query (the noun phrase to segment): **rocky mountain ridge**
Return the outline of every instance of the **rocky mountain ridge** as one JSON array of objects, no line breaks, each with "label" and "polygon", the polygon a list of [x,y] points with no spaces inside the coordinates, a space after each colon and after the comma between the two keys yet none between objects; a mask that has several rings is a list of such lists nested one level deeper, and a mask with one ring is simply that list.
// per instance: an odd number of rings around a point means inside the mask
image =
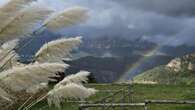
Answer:
[{"label": "rocky mountain ridge", "polygon": [[193,71],[191,72],[195,71],[195,54],[187,54],[189,55],[184,55],[186,56],[176,58],[170,61],[166,66],[170,68],[176,72],[180,72],[180,71],[184,70],[188,71],[186,70],[191,71]]},{"label": "rocky mountain ridge", "polygon": [[189,54],[184,56],[175,58],[170,61],[167,65],[158,66],[143,73],[135,77],[133,80],[134,83],[141,83],[164,84],[176,84],[180,83],[185,84],[190,84],[195,83],[195,54]]}]

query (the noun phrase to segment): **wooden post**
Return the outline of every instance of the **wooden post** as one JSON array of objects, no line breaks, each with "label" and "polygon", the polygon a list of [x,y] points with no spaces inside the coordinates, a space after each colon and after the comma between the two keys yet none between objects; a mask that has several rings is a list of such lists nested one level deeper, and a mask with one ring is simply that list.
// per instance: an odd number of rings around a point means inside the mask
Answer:
[{"label": "wooden post", "polygon": [[[121,99],[122,103],[125,103],[125,90],[123,90],[122,93],[122,101]],[[122,110],[125,110],[125,108],[126,107],[122,106]]]},{"label": "wooden post", "polygon": [[132,99],[131,89],[131,85],[129,85],[128,88],[128,96],[129,100],[128,98],[129,103],[133,102]]},{"label": "wooden post", "polygon": [[[105,110],[105,105],[103,105],[102,108],[102,110]],[[105,104],[105,100],[104,99],[102,103]]]},{"label": "wooden post", "polygon": [[78,109],[81,110],[85,110],[85,109],[82,105],[81,103],[81,107],[80,105]]},{"label": "wooden post", "polygon": [[144,110],[147,110],[147,103],[145,103]]},{"label": "wooden post", "polygon": [[[114,103],[115,102],[114,97],[112,97],[112,101],[110,102]],[[115,107],[113,106],[111,106],[112,110],[115,110]]]},{"label": "wooden post", "polygon": [[80,107],[79,106],[79,110],[86,110],[84,108]]}]

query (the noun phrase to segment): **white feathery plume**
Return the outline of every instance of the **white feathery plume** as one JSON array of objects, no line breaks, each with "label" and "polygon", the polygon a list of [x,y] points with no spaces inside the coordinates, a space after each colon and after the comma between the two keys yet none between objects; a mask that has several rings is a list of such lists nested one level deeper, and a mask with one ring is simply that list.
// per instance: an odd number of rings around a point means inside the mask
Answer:
[{"label": "white feathery plume", "polygon": [[40,83],[40,84],[32,86],[32,87],[26,89],[26,92],[31,94],[35,94],[41,90],[48,88],[48,84],[46,83]]},{"label": "white feathery plume", "polygon": [[26,90],[26,89],[35,85],[37,85],[41,83],[47,83],[49,81],[49,77],[53,77],[57,75],[55,73],[59,71],[59,72],[63,72],[68,66],[67,64],[55,63],[44,63],[42,64],[33,64],[27,65],[23,67],[15,67],[6,71],[1,72],[0,77],[1,82],[4,84],[13,91],[17,91]]},{"label": "white feathery plume", "polygon": [[0,39],[7,41],[5,40],[13,39],[15,37],[23,37],[21,36],[32,32],[35,25],[37,23],[40,21],[43,21],[52,11],[50,9],[37,4],[33,4],[29,6],[20,11],[16,16],[11,19],[6,23],[4,25],[0,30]]},{"label": "white feathery plume", "polygon": [[52,16],[46,20],[45,21],[43,24],[43,26],[47,28],[48,30],[53,31],[57,30],[61,28],[68,27],[66,26],[71,26],[78,23],[84,22],[87,18],[87,9],[80,7],[71,7],[73,8],[66,9],[60,12],[52,14],[54,15]]},{"label": "white feathery plume", "polygon": [[6,53],[0,52],[0,55],[7,55],[7,56],[1,59],[0,62],[0,68],[1,66],[0,71],[2,71],[12,68],[13,66],[17,66],[18,65],[18,61],[19,57],[17,53],[13,50],[14,51],[12,51],[7,54],[7,51]]},{"label": "white feathery plume", "polygon": [[7,101],[11,102],[12,100],[11,99],[11,95],[6,92],[6,91],[1,88],[0,89],[0,98],[1,98]]},{"label": "white feathery plume", "polygon": [[10,1],[1,7],[0,8],[0,22],[1,20],[0,26],[0,30],[4,25],[4,23],[7,23],[11,18],[17,14],[17,12],[19,12],[23,7],[25,5],[34,1],[37,1],[35,0],[10,0]]},{"label": "white feathery plume", "polygon": [[57,84],[56,83],[55,88],[57,88],[63,85],[70,84],[68,83],[82,84],[82,82],[83,82],[87,83],[88,79],[88,77],[90,74],[90,72],[86,71],[81,71],[76,74],[74,74],[67,76],[61,81]]},{"label": "white feathery plume", "polygon": [[7,51],[15,49],[18,44],[19,40],[20,39],[13,39],[15,40],[11,40],[4,43],[1,47],[3,49]]},{"label": "white feathery plume", "polygon": [[[0,71],[4,71],[3,70],[11,68],[13,66],[17,65],[17,61],[19,57],[18,58],[18,54],[14,51],[14,47],[15,49],[17,45],[19,40],[17,39],[13,40],[12,40],[4,43],[0,48],[0,65],[1,69]],[[8,60],[10,61],[8,62],[7,62]],[[12,59],[10,60],[8,59]]]},{"label": "white feathery plume", "polygon": [[39,62],[61,62],[62,60],[62,58],[70,56],[70,52],[81,43],[81,37],[77,37],[75,38],[63,38],[52,41],[49,42],[43,45],[35,55],[35,60]]},{"label": "white feathery plume", "polygon": [[98,91],[92,88],[87,88],[81,85],[76,84],[72,83],[70,83],[64,86],[61,86],[57,88],[55,88],[49,92],[48,91],[47,97],[48,103],[50,107],[53,103],[56,107],[60,108],[61,101],[62,102],[64,102],[64,99],[73,98],[79,99],[83,99],[87,98],[92,95],[93,95]]}]

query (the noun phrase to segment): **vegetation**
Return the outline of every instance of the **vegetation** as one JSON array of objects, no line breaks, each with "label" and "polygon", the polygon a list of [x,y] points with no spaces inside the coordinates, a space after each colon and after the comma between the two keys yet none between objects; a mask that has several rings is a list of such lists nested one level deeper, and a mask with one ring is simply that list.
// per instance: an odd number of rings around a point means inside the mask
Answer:
[{"label": "vegetation", "polygon": [[[92,88],[87,88],[82,85],[83,80],[86,84],[88,81],[88,77],[91,73],[84,71],[82,71],[76,74],[63,79],[57,86],[53,85],[50,89],[48,83],[50,81],[58,82],[56,78],[62,77],[57,73],[62,73],[65,75],[64,71],[70,66],[62,62],[63,58],[71,58],[71,51],[78,46],[81,42],[81,37],[69,38],[63,38],[48,42],[43,45],[34,56],[33,61],[28,64],[23,64],[19,62],[19,56],[16,51],[21,51],[25,46],[29,44],[34,40],[34,36],[38,35],[47,30],[53,32],[60,29],[80,23],[84,22],[87,17],[87,9],[80,7],[74,7],[57,12],[51,9],[46,6],[41,6],[41,4],[38,4],[36,0],[9,0],[8,2],[0,7],[0,21],[2,21],[0,24],[0,64],[0,108],[4,110],[27,110],[31,108],[39,102],[43,100],[47,100],[48,104],[57,106],[59,108],[61,107],[61,103],[67,98],[83,99],[88,97],[96,93],[96,90]],[[21,46],[17,46],[22,37],[30,37],[28,42],[27,42]]]},{"label": "vegetation", "polygon": [[156,68],[147,71],[135,77],[133,81],[135,83],[149,83],[166,84],[190,84],[195,83],[195,74],[193,74],[193,72],[186,70],[182,69],[181,71],[177,72],[173,71],[172,69],[165,66],[160,66],[158,67],[154,67]]},{"label": "vegetation", "polygon": [[[74,110],[78,109],[78,104],[73,104],[66,101],[69,99],[78,99],[83,100],[89,98],[86,100],[93,101],[98,100],[108,95],[108,93],[99,93],[94,95],[98,90],[105,89],[110,89],[117,90],[123,88],[124,86],[109,85],[83,86],[83,82],[87,83],[89,74],[89,72],[81,71],[75,75],[71,75],[66,77],[56,85],[54,85],[49,88],[48,81],[56,81],[56,78],[60,77],[58,73],[62,73],[70,66],[62,62],[62,58],[70,58],[70,52],[81,43],[81,37],[71,38],[63,38],[45,43],[34,56],[34,61],[29,64],[21,64],[18,60],[19,55],[15,52],[16,48],[19,52],[21,50],[35,38],[33,36],[41,33],[46,30],[53,32],[60,29],[80,23],[84,22],[87,17],[87,9],[79,7],[74,7],[57,12],[47,7],[44,7],[36,4],[36,0],[11,0],[0,8],[0,30],[0,69],[0,108],[4,110],[28,110],[30,109],[35,110],[39,109],[44,110],[52,109],[53,110],[63,108],[63,109]],[[133,94],[132,95],[134,102],[142,102],[146,99],[194,99],[194,95],[195,91],[192,85],[132,85]],[[137,78],[138,80],[144,78],[150,81],[171,84],[185,83],[189,84],[193,81],[193,76],[182,74],[178,75],[163,67],[154,71],[150,71],[148,75]],[[178,109],[177,106],[185,107],[189,109],[194,109],[193,106],[174,105],[164,106],[150,105],[151,109],[159,110],[164,109]],[[29,41],[22,46],[18,47],[19,38],[23,38],[24,37],[30,37]],[[112,97],[117,100],[124,96],[122,92],[116,97]],[[157,70],[158,74],[154,74]],[[192,80],[188,80],[190,76]],[[36,27],[37,24],[41,27]],[[65,103],[61,106],[64,101]]]},{"label": "vegetation", "polygon": [[[134,84],[136,85],[132,85],[132,92],[133,90],[132,96],[133,102],[145,102],[143,101],[147,99],[154,100],[195,100],[195,91],[194,87],[195,85],[181,85],[183,84],[177,85],[154,85],[138,84]],[[149,105],[148,110],[191,110],[195,109],[195,105]],[[122,86],[119,86],[107,84],[108,85],[92,85],[87,87],[93,87],[99,90],[118,90],[122,88],[126,87],[126,85]],[[32,109],[30,110],[40,110],[38,109],[42,108],[42,110],[57,110],[57,108],[53,107],[49,108],[45,102],[43,101],[38,104]],[[76,103],[64,103],[63,106],[65,110],[78,110],[78,104]],[[106,93],[97,93],[97,94],[93,96],[88,99],[90,101],[97,101],[97,100],[107,96],[109,95]],[[120,98],[121,98],[123,93],[120,93],[119,96],[113,98],[116,99],[116,100]],[[132,110],[143,110],[143,108],[137,108],[136,107]],[[94,108],[90,110],[97,110],[97,108]],[[117,109],[120,110],[122,109]]]}]

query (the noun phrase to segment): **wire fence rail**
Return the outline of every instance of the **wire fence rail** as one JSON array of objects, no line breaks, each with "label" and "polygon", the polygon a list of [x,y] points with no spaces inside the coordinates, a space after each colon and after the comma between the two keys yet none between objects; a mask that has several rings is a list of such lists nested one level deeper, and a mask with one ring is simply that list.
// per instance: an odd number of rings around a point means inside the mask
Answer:
[{"label": "wire fence rail", "polygon": [[108,107],[107,108],[109,107],[114,108],[120,108],[120,110],[122,110],[121,108],[127,107],[130,109],[126,109],[124,110],[128,110],[132,109],[129,107],[142,107],[143,109],[144,110],[149,110],[148,107],[151,104],[161,104],[165,105],[170,104],[172,105],[177,104],[190,104],[195,105],[195,101],[187,100],[145,100],[145,102],[137,103],[96,103],[84,104],[80,104],[79,106],[79,110],[87,110],[85,109],[89,110],[86,108],[96,108],[105,107],[101,110],[107,110],[104,108]]},{"label": "wire fence rail", "polygon": [[195,104],[195,101],[189,100],[145,100],[145,103],[148,104]]},{"label": "wire fence rail", "polygon": [[113,109],[117,107],[123,108],[126,107],[136,107],[134,106],[139,107],[144,107],[147,105],[144,103],[99,103],[95,104],[80,104],[79,106],[79,110],[86,110],[86,108],[95,107],[103,107],[105,108],[101,110],[106,110],[106,106],[108,109],[108,107],[112,107]]}]

